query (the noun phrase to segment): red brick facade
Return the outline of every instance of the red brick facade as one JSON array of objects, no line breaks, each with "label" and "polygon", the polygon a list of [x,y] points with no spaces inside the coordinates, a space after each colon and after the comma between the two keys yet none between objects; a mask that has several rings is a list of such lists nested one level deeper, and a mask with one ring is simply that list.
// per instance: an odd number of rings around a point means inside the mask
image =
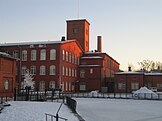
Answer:
[{"label": "red brick facade", "polygon": [[[106,53],[96,52],[84,52],[81,57],[80,60],[80,64],[78,70],[79,71],[78,76],[79,79],[78,79],[80,87],[80,88],[78,87],[80,91],[88,91],[97,90],[102,91],[103,86],[104,87],[111,88],[108,85],[108,83],[112,83],[112,81],[114,77],[114,73],[119,71],[119,63],[113,59],[108,55]],[[84,86],[84,90],[83,88]]]},{"label": "red brick facade", "polygon": [[[75,73],[77,73],[77,68],[79,60],[80,55],[82,52],[82,50],[76,40],[70,40],[66,41],[54,41],[48,42],[50,41],[44,42],[39,42],[21,43],[17,43],[17,45],[9,44],[11,45],[7,44],[6,46],[1,47],[1,50],[6,51],[14,56],[16,52],[17,53],[17,57],[21,59],[17,62],[17,72],[16,79],[19,85],[24,79],[24,75],[23,68],[28,69],[32,72],[32,67],[36,68],[35,69],[34,73],[32,73],[35,83],[35,87],[40,89],[50,88],[51,86],[54,88],[60,88],[61,85],[64,91],[70,91],[74,90],[73,84],[75,86],[74,84],[77,79],[77,77]],[[45,52],[45,58],[41,60],[41,53],[43,49]],[[55,55],[54,59],[51,59],[51,49],[55,51],[54,57]],[[33,61],[32,56],[32,51],[35,50],[35,58]],[[41,69],[42,65],[44,67],[44,71],[42,74]],[[50,70],[51,66],[55,66],[54,67],[53,73],[51,69]],[[26,51],[26,55],[24,54],[23,56],[23,51]],[[24,61],[24,56],[26,56],[26,58]]]},{"label": "red brick facade", "polygon": [[132,93],[132,92],[137,90],[141,87],[145,86],[149,88],[153,87],[157,88],[158,91],[162,91],[162,73],[151,73],[135,72],[118,72],[120,73],[115,73],[115,92],[120,93],[118,92],[123,93]]},{"label": "red brick facade", "polygon": [[13,97],[14,93],[15,83],[16,76],[15,78],[16,68],[16,60],[12,58],[9,56],[4,55],[0,53],[0,97]]},{"label": "red brick facade", "polygon": [[68,20],[67,23],[67,38],[68,40],[72,39],[76,39],[78,41],[82,48],[84,52],[88,52],[89,50],[89,25],[90,25],[88,21],[85,19],[81,20]]}]

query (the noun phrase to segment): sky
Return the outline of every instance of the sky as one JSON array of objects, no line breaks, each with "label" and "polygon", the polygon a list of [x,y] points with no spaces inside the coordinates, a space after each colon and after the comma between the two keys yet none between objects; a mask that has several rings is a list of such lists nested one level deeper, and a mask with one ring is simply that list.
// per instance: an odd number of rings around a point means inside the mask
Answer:
[{"label": "sky", "polygon": [[127,70],[128,65],[133,65],[137,69],[141,69],[137,63],[147,59],[155,61],[161,61],[162,59],[162,18],[162,0],[0,0],[0,43],[15,42],[31,41],[52,40],[57,41],[61,39],[61,36],[66,36],[66,20],[77,19],[87,19],[90,24],[90,50],[93,50],[97,48],[97,37],[98,35],[102,36],[102,50],[112,57],[120,63],[120,69]]}]

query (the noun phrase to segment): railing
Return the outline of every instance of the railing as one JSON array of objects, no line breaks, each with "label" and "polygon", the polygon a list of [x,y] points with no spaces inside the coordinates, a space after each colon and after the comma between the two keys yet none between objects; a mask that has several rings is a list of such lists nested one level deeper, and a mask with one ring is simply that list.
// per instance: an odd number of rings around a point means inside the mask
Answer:
[{"label": "railing", "polygon": [[59,119],[63,119],[63,120],[67,121],[68,119],[61,117],[59,117],[59,114],[58,114],[61,108],[63,103],[60,104],[62,105],[60,105],[58,110],[57,111],[56,116],[54,115],[45,113],[46,117],[46,121],[48,121],[48,117],[50,117],[51,121],[53,121],[54,118],[56,118],[56,121],[59,121]]},{"label": "railing", "polygon": [[[46,117],[46,121],[49,121],[50,118],[50,121],[54,121],[54,119],[57,121],[59,120],[57,119],[62,119],[66,121],[69,119],[63,118],[58,116],[58,115],[57,113],[55,117],[55,115],[45,113]],[[49,118],[48,119],[48,117],[49,117]]]},{"label": "railing", "polygon": [[75,113],[76,113],[76,108],[77,102],[73,99],[67,96],[66,97],[66,102],[69,108]]},{"label": "railing", "polygon": [[153,94],[139,94],[135,95],[132,93],[91,93],[87,92],[81,93],[71,93],[73,92],[68,93],[64,93],[59,91],[54,90],[47,90],[47,89],[43,91],[33,90],[21,90],[18,92],[15,91],[15,96],[14,100],[21,100],[38,101],[44,101],[49,100],[54,101],[54,100],[58,102],[61,99],[64,103],[66,95],[67,96],[69,97],[82,98],[108,98],[125,99],[141,99],[158,100],[162,100],[162,93],[157,93],[156,96]]}]

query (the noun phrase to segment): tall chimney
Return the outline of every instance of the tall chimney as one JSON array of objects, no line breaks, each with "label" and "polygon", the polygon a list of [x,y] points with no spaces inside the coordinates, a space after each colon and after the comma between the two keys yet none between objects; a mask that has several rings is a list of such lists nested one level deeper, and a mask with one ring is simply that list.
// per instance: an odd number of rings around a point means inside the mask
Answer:
[{"label": "tall chimney", "polygon": [[61,41],[65,41],[65,36],[62,36]]},{"label": "tall chimney", "polygon": [[102,52],[102,37],[101,36],[97,36],[97,48],[98,52]]}]

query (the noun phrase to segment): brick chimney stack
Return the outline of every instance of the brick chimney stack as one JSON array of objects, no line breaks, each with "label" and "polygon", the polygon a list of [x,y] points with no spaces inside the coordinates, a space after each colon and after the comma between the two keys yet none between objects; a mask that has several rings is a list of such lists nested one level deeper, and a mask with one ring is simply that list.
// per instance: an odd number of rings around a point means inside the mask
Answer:
[{"label": "brick chimney stack", "polygon": [[97,36],[97,48],[98,52],[102,52],[102,37],[101,36]]}]

